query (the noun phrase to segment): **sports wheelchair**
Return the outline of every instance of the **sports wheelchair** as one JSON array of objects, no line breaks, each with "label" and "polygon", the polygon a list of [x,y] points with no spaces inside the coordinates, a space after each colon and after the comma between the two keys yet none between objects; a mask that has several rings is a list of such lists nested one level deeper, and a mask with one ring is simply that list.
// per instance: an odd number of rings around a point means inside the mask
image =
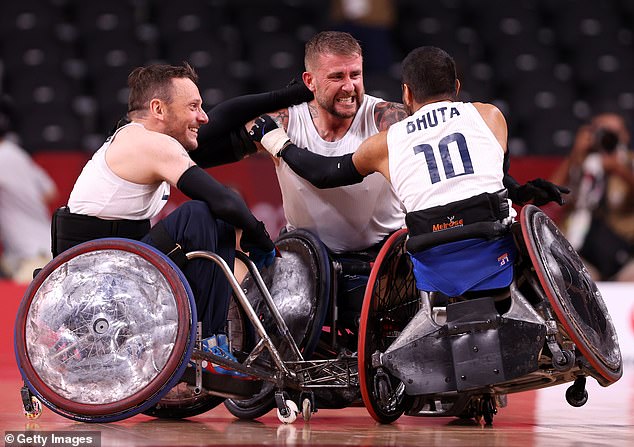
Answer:
[{"label": "sports wheelchair", "polygon": [[[341,263],[331,263],[325,248],[310,232],[298,231],[282,235],[276,244],[283,256],[262,275],[244,253],[235,254],[248,268],[249,274],[241,286],[221,257],[209,252],[199,251],[187,253],[188,259],[202,258],[219,264],[233,291],[227,326],[232,347],[240,363],[232,362],[201,350],[194,298],[183,274],[170,259],[151,246],[129,239],[107,238],[82,243],[59,254],[37,274],[27,290],[18,311],[15,329],[15,349],[17,362],[25,383],[21,393],[26,416],[33,419],[42,412],[41,404],[70,419],[87,422],[106,422],[120,420],[140,413],[163,418],[184,418],[208,411],[227,399],[227,408],[238,417],[249,419],[260,416],[277,405],[280,421],[291,422],[299,415],[298,402],[305,421],[320,407],[339,408],[353,403],[362,404],[359,389],[356,357],[346,346],[356,345],[357,320],[347,327],[337,327],[339,306],[335,303],[329,306],[328,297],[336,293],[338,282],[330,280],[334,270],[342,270]],[[242,380],[202,372],[204,361],[225,366],[252,376],[256,380]],[[358,260],[356,273],[369,273],[369,263]],[[325,322],[331,322],[328,332],[323,329]],[[324,358],[307,360],[315,354]],[[342,316],[350,312],[342,308]]]},{"label": "sports wheelchair", "polygon": [[[490,424],[498,408],[505,405],[507,394],[574,381],[565,396],[571,405],[583,405],[587,399],[586,376],[594,377],[604,387],[621,378],[622,362],[615,331],[600,294],[577,255],[550,219],[534,206],[523,207],[519,223],[511,226],[519,251],[513,282],[507,290],[474,299],[441,296],[417,290],[404,229],[391,235],[371,267],[358,325],[336,315],[346,306],[327,301],[337,283],[329,276],[342,265],[330,261],[322,245],[308,232],[287,233],[276,242],[283,256],[262,275],[244,254],[236,253],[249,269],[249,276],[240,285],[222,259],[209,252],[187,253],[188,258],[201,257],[219,264],[234,290],[229,316],[229,334],[240,364],[200,351],[193,296],[182,274],[165,255],[142,243],[123,239],[104,239],[84,243],[59,255],[34,278],[19,309],[15,331],[16,358],[25,382],[21,395],[27,416],[34,417],[40,412],[39,401],[59,414],[79,421],[102,422],[119,420],[141,413],[166,418],[180,418],[202,413],[224,402],[228,409],[239,418],[253,419],[276,407],[279,420],[289,424],[300,414],[307,421],[318,407],[336,408],[364,404],[374,420],[390,424],[404,414],[416,416],[451,416],[475,418]],[[229,379],[221,385],[201,372],[202,361],[213,362],[256,377],[253,381]],[[364,273],[369,264],[363,262],[347,269]],[[350,351],[350,347],[358,330],[358,353]]]},{"label": "sports wheelchair", "polygon": [[[414,416],[453,416],[472,419],[490,425],[499,407],[505,406],[508,394],[572,382],[566,393],[568,404],[579,407],[587,402],[586,378],[590,376],[603,386],[611,385],[622,376],[622,359],[615,330],[600,293],[577,254],[553,222],[535,206],[529,205],[522,208],[519,221],[509,227],[518,250],[510,287],[473,296],[450,296],[416,289],[411,259],[405,248],[406,233],[395,234],[380,253],[371,275],[362,310],[358,349],[360,390],[366,407],[373,418],[380,423],[391,423],[404,414]],[[460,240],[481,235],[449,230],[441,236],[445,242]],[[479,228],[478,232],[488,233],[487,229]]]}]

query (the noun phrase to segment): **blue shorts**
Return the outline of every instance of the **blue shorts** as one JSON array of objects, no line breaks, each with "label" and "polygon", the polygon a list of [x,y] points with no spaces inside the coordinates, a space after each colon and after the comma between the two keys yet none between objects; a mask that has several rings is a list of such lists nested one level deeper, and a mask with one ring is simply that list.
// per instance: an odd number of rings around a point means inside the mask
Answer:
[{"label": "blue shorts", "polygon": [[479,239],[468,239],[444,244],[410,255],[414,266],[414,273],[418,289],[425,291],[437,291],[449,296],[458,296],[467,291],[485,290],[505,287],[509,286],[513,278],[513,266],[517,251],[512,235],[510,234],[502,238],[493,240]]}]

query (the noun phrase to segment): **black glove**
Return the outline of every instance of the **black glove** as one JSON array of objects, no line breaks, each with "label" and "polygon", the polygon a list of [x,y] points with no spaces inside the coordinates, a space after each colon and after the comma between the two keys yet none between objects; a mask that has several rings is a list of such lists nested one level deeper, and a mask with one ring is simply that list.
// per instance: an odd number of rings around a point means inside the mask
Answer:
[{"label": "black glove", "polygon": [[259,269],[270,266],[273,262],[276,254],[276,249],[264,225],[261,221],[258,221],[256,228],[250,231],[244,230],[240,242],[240,246],[243,251],[249,253],[249,257],[256,265]]},{"label": "black glove", "polygon": [[257,142],[261,142],[264,135],[271,131],[279,128],[278,124],[268,115],[264,114],[255,119],[254,123],[249,132],[249,135],[252,140]]},{"label": "black glove", "polygon": [[562,194],[570,193],[569,189],[565,187],[557,185],[553,183],[540,178],[528,181],[525,185],[508,187],[509,194],[509,198],[516,204],[522,205],[532,200],[534,205],[541,206],[552,201],[562,205],[566,202]]},{"label": "black glove", "polygon": [[277,123],[268,115],[263,115],[255,119],[254,123],[249,132],[249,136],[253,141],[258,142],[272,155],[275,157],[279,156],[283,148],[290,142],[287,133],[282,127],[278,127]]}]

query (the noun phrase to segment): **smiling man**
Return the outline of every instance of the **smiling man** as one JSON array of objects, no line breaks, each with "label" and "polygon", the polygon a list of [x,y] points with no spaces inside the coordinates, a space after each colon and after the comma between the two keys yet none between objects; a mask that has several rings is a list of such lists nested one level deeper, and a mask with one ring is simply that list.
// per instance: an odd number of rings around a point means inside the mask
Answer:
[{"label": "smiling man", "polygon": [[[242,229],[241,247],[259,266],[272,264],[274,256],[274,246],[262,223],[254,217],[244,202],[235,192],[219,183],[193,162],[188,153],[198,148],[198,130],[208,122],[197,83],[197,75],[186,62],[183,66],[157,65],[135,68],[127,78],[130,91],[128,107],[128,123],[117,129],[87,163],[75,184],[66,207],[57,211],[54,220],[54,255],[81,242],[102,237],[123,237],[141,240],[157,248],[172,258],[183,271],[193,291],[203,332],[203,348],[234,361],[224,333],[230,294],[229,285],[224,275],[215,264],[200,259],[188,261],[184,253],[196,250],[212,251],[222,257],[230,267],[234,264],[236,234],[234,227]],[[169,198],[170,186],[174,186],[194,200],[185,203],[150,229],[150,219],[157,216]],[[234,371],[209,365],[208,372],[237,375]]]}]

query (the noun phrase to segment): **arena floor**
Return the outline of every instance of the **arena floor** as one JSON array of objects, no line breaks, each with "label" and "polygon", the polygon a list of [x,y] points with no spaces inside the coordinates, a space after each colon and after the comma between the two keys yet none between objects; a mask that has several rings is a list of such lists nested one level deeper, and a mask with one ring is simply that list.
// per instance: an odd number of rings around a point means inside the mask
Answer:
[{"label": "arena floor", "polygon": [[33,435],[49,432],[95,432],[99,434],[102,446],[252,446],[256,445],[374,446],[461,446],[522,446],[545,447],[634,446],[634,306],[632,300],[633,284],[628,287],[602,287],[602,293],[610,295],[609,308],[618,329],[619,340],[624,357],[624,375],[618,382],[606,388],[599,386],[593,378],[588,380],[589,401],[581,408],[570,407],[565,400],[566,385],[513,395],[508,397],[508,406],[500,409],[491,427],[467,424],[455,418],[423,418],[404,416],[391,425],[376,424],[363,407],[338,410],[319,410],[307,424],[300,418],[292,424],[282,425],[273,411],[256,421],[238,421],[222,405],[207,413],[183,421],[165,421],[139,415],[123,421],[106,424],[89,424],[72,421],[56,414],[46,408],[40,418],[28,421],[23,415],[19,391],[22,384],[13,356],[13,321],[19,300],[8,299],[20,296],[24,289],[6,285],[0,288],[4,300],[0,320],[0,425],[7,446],[28,444],[9,444],[7,436],[14,432],[28,432]]},{"label": "arena floor", "polygon": [[421,418],[404,416],[391,425],[377,425],[364,408],[349,408],[341,410],[319,410],[307,424],[301,418],[289,425],[279,424],[274,410],[257,421],[239,421],[221,406],[205,414],[182,421],[158,420],[142,415],[120,422],[105,424],[85,424],[66,419],[46,409],[40,418],[30,421],[23,416],[19,399],[20,382],[16,373],[5,371],[0,383],[0,394],[4,403],[0,412],[0,419],[4,434],[8,431],[48,432],[91,431],[100,433],[102,446],[250,446],[254,445],[385,446],[536,446],[634,446],[634,374],[625,375],[618,383],[603,389],[590,379],[588,389],[590,401],[582,408],[569,407],[564,398],[565,386],[510,396],[508,406],[500,410],[491,427],[483,427],[472,424],[465,424],[454,418]]}]

